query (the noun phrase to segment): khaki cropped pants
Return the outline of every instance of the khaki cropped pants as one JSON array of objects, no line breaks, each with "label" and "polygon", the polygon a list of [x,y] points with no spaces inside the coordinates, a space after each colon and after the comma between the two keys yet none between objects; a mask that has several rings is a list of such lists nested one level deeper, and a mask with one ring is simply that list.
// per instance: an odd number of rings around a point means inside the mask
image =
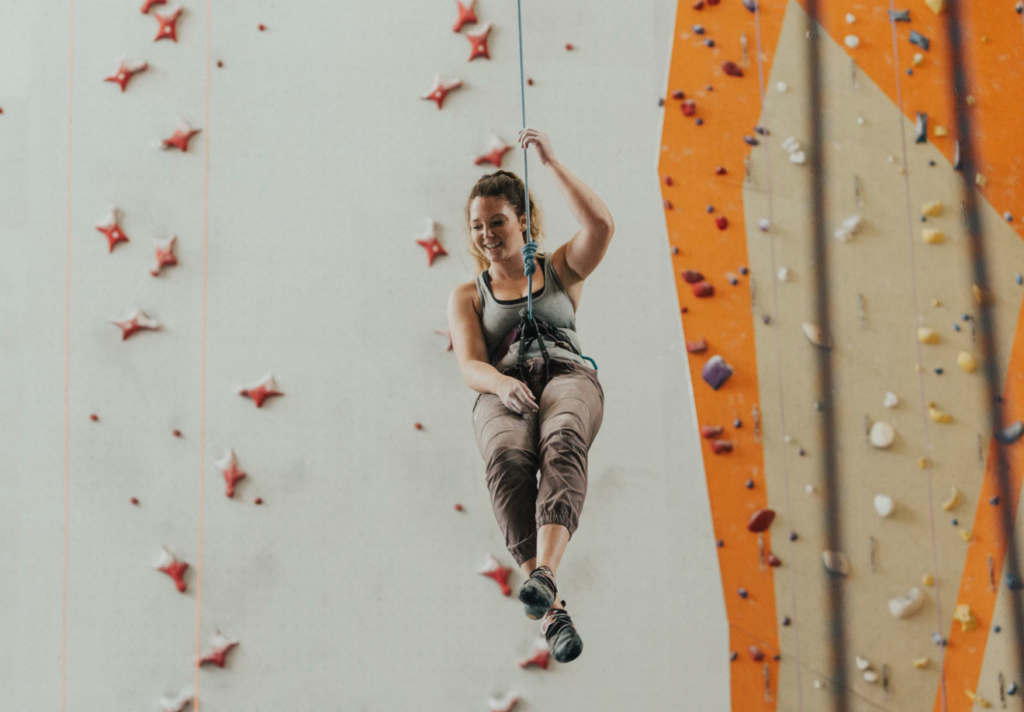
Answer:
[{"label": "khaki cropped pants", "polygon": [[520,414],[507,408],[495,393],[481,393],[474,404],[472,418],[477,446],[486,464],[486,478],[496,519],[505,537],[506,546],[518,565],[536,556],[537,528],[548,523],[562,524],[568,529],[570,538],[577,528],[587,488],[588,452],[599,430],[603,417],[604,394],[595,369],[570,361],[554,359],[550,363],[550,379],[546,383],[543,357],[524,361],[525,378],[515,371],[504,372],[523,381],[531,390],[539,406],[539,411]]}]

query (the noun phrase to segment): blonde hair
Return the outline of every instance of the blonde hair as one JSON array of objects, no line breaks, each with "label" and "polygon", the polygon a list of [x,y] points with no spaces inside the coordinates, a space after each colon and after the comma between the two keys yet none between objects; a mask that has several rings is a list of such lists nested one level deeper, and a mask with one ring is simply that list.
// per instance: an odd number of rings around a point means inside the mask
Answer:
[{"label": "blonde hair", "polygon": [[[512,208],[518,219],[526,213],[526,204],[524,199],[525,187],[523,182],[514,172],[499,170],[493,173],[482,176],[476,183],[471,191],[465,207],[465,217],[467,228],[468,252],[475,261],[478,275],[490,268],[490,261],[479,249],[472,238],[472,232],[468,227],[470,223],[470,206],[475,197],[502,197]],[[546,257],[547,253],[542,249],[544,241],[542,212],[536,203],[531,190],[530,197],[530,236],[538,245],[536,256]],[[526,232],[522,232],[523,244],[526,244]]]}]

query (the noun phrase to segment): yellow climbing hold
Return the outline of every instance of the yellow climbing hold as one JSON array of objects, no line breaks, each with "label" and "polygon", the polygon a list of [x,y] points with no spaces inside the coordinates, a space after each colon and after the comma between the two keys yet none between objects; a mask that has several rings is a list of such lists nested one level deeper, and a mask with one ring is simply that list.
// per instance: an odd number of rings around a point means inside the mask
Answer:
[{"label": "yellow climbing hold", "polygon": [[977,622],[972,613],[968,604],[957,604],[953,615],[953,619],[960,622],[962,627],[962,632],[975,629],[977,626]]},{"label": "yellow climbing hold", "polygon": [[922,231],[922,238],[925,243],[930,244],[941,244],[944,240],[944,235],[941,230],[930,228],[924,228]]},{"label": "yellow climbing hold", "polygon": [[961,530],[960,533],[961,538],[966,542],[969,542],[971,537],[971,532],[968,530]]},{"label": "yellow climbing hold", "polygon": [[929,404],[929,409],[928,411],[930,419],[934,422],[939,423],[949,423],[953,422],[953,417],[949,414]]},{"label": "yellow climbing hold", "polygon": [[974,95],[967,95],[966,100],[967,105],[972,106],[975,104],[975,100],[973,96]]},{"label": "yellow climbing hold", "polygon": [[918,467],[922,469],[925,469],[927,465],[927,458],[923,457],[922,457],[917,460]]},{"label": "yellow climbing hold", "polygon": [[987,300],[991,302],[990,295],[986,295],[986,290],[984,290],[979,286],[973,283],[972,288],[976,300],[978,304],[983,304],[987,296],[990,298]]},{"label": "yellow climbing hold", "polygon": [[915,369],[918,373],[922,373],[924,369],[923,368],[921,364],[915,364]]},{"label": "yellow climbing hold", "polygon": [[925,327],[918,328],[918,337],[920,342],[926,344],[938,344],[941,340],[939,333],[933,329]]},{"label": "yellow climbing hold", "polygon": [[940,300],[936,299],[932,299],[932,303],[931,301],[933,307],[939,307],[942,305],[941,304]]},{"label": "yellow climbing hold", "polygon": [[939,137],[944,137],[948,135],[946,127],[940,125],[934,126],[934,136]]},{"label": "yellow climbing hold", "polygon": [[924,57],[922,53],[915,53],[912,59],[912,65],[916,67],[921,65],[923,63]]},{"label": "yellow climbing hold", "polygon": [[976,175],[976,184],[983,187],[987,184],[987,180],[982,174],[978,173]]},{"label": "yellow climbing hold", "polygon": [[922,584],[929,587],[934,585],[934,577],[930,574],[925,574],[922,578]]},{"label": "yellow climbing hold", "polygon": [[930,661],[931,660],[927,657],[912,659],[912,664],[915,668],[920,669],[926,669],[929,665]]},{"label": "yellow climbing hold", "polygon": [[934,13],[939,14],[945,10],[946,0],[925,0],[925,3]]},{"label": "yellow climbing hold", "polygon": [[921,211],[923,215],[931,217],[937,217],[942,214],[943,204],[941,201],[934,201],[923,204]]},{"label": "yellow climbing hold", "polygon": [[967,352],[960,352],[957,358],[958,365],[967,373],[973,373],[976,369],[977,365],[977,361],[973,355]]},{"label": "yellow climbing hold", "polygon": [[959,493],[955,485],[952,489],[951,497],[947,501],[942,504],[943,510],[950,511],[957,505],[959,501]]},{"label": "yellow climbing hold", "polygon": [[979,705],[984,708],[990,708],[991,704],[984,698],[971,691],[972,690],[965,689],[965,692],[968,698]]}]

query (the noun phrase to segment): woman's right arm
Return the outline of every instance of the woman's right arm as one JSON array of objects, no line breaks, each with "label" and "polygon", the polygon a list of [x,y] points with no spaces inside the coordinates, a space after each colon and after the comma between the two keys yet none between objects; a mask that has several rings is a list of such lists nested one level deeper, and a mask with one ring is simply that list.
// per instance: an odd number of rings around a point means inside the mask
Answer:
[{"label": "woman's right arm", "polygon": [[493,366],[489,364],[485,341],[478,315],[473,307],[471,288],[475,290],[475,285],[467,282],[456,287],[451,293],[448,304],[448,321],[453,347],[462,376],[471,389],[483,393],[496,393],[498,385],[502,380],[509,377],[502,374]]}]

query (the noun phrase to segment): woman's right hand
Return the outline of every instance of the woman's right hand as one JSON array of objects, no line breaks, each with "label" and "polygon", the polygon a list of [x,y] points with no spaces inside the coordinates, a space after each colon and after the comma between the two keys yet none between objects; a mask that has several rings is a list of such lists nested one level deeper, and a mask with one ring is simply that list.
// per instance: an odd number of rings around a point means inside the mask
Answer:
[{"label": "woman's right hand", "polygon": [[512,377],[506,377],[498,383],[495,393],[506,407],[517,413],[536,412],[540,409],[531,391],[522,381]]}]

